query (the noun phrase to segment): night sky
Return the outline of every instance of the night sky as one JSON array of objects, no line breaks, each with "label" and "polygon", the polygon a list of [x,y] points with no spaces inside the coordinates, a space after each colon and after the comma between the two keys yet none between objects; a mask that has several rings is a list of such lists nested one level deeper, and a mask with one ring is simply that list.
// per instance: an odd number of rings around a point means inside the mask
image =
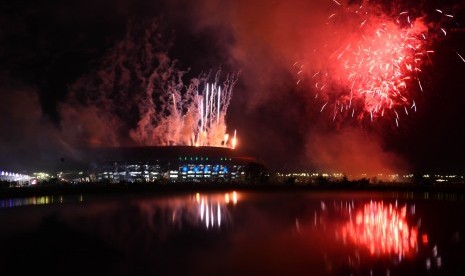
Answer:
[{"label": "night sky", "polygon": [[[350,119],[334,121],[330,113],[320,112],[322,103],[315,99],[315,92],[310,84],[296,85],[295,62],[306,58],[309,63],[318,63],[318,54],[310,54],[317,45],[322,45],[335,34],[324,32],[328,16],[338,7],[332,0],[250,1],[241,0],[169,1],[147,0],[7,1],[0,2],[0,169],[23,170],[59,170],[87,159],[81,148],[96,143],[105,144],[104,137],[116,138],[121,145],[135,145],[128,134],[133,126],[138,111],[114,107],[106,109],[126,118],[125,126],[112,134],[102,131],[102,126],[93,125],[92,114],[73,107],[84,101],[77,91],[85,85],[96,85],[93,76],[110,59],[108,55],[128,33],[128,28],[133,28],[136,39],[151,24],[157,25],[156,31],[151,34],[164,43],[155,51],[164,51],[180,70],[185,70],[184,81],[203,72],[221,70],[222,74],[239,73],[226,119],[229,131],[237,130],[240,151],[258,157],[272,171],[301,170],[339,172],[349,174],[402,172],[465,173],[465,113],[465,64],[456,53],[465,57],[465,1],[412,1],[387,4],[377,3],[386,8],[412,9],[417,14],[425,14],[427,22],[439,22],[440,16],[434,9],[440,9],[456,16],[444,25],[448,35],[431,41],[429,47],[435,51],[422,73],[423,94],[416,94],[418,111],[402,117],[398,128],[388,120],[358,122]],[[96,88],[86,99],[103,97]],[[122,99],[110,95],[106,98],[114,104]],[[134,52],[142,49],[140,41],[135,39]],[[356,0],[346,5],[357,5]],[[138,99],[127,95],[125,99]]]}]

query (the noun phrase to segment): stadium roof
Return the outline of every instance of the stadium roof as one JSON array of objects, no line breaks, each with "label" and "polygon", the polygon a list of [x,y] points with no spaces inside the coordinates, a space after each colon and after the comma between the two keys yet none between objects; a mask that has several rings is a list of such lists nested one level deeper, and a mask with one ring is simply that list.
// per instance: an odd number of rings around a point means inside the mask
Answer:
[{"label": "stadium roof", "polygon": [[231,158],[237,161],[252,162],[257,162],[257,159],[253,157],[245,155],[239,151],[223,147],[209,147],[203,146],[199,147],[189,146],[140,146],[138,147],[125,147],[103,148],[94,149],[92,156],[93,161],[98,163],[101,162],[122,161],[127,162],[143,162],[159,160],[170,160],[177,159],[180,157],[193,157],[197,156],[199,157],[220,158],[224,157]]}]

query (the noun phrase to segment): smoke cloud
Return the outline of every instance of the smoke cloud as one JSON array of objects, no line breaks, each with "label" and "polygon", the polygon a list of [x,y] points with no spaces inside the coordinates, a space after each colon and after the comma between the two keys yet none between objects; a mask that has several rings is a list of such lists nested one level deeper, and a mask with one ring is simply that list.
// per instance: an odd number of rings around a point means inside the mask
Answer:
[{"label": "smoke cloud", "polygon": [[310,162],[317,165],[317,170],[332,173],[336,172],[345,174],[349,178],[358,178],[365,174],[368,177],[376,176],[380,179],[385,178],[387,179],[389,174],[404,173],[408,173],[410,168],[406,162],[399,156],[383,149],[378,137],[376,135],[364,132],[359,129],[347,128],[338,132],[334,132],[325,134],[311,135],[308,140],[306,146],[307,157]]},{"label": "smoke cloud", "polygon": [[16,172],[44,171],[66,169],[79,169],[83,164],[85,157],[76,147],[64,139],[61,133],[48,118],[44,117],[41,111],[38,94],[35,88],[22,84],[16,80],[12,79],[7,79],[4,77],[1,82],[9,84],[0,87],[0,93],[2,96],[0,103],[0,108],[2,111],[0,118],[0,129],[4,135],[0,136],[0,170],[10,170]]}]

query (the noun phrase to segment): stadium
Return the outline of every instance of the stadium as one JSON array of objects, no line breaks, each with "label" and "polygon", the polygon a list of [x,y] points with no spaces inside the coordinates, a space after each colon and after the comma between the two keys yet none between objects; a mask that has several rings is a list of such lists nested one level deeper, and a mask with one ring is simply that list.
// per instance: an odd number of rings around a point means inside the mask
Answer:
[{"label": "stadium", "polygon": [[209,147],[203,146],[199,147],[187,146],[146,146],[142,147],[97,148],[92,154],[91,171],[92,180],[99,182],[153,182],[157,181],[180,182],[236,182],[257,180],[267,175],[264,165],[255,158],[250,156],[244,155],[237,151],[226,147]]}]

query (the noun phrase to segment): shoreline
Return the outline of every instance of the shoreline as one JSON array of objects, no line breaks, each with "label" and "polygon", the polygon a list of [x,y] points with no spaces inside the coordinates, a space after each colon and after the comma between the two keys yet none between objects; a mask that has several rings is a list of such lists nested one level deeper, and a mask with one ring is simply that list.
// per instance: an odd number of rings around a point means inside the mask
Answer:
[{"label": "shoreline", "polygon": [[465,194],[465,184],[459,183],[455,184],[425,185],[422,186],[409,183],[394,183],[372,184],[357,186],[352,185],[349,183],[341,183],[325,185],[303,184],[267,183],[256,183],[252,184],[238,183],[172,183],[168,184],[150,183],[119,183],[113,184],[88,183],[84,184],[68,184],[42,185],[31,187],[9,187],[0,189],[0,199],[29,197],[40,196],[73,195],[85,194],[88,195],[137,195],[141,194],[152,195],[166,195],[196,192],[220,192],[228,190],[256,192],[287,192],[285,191],[327,192],[429,192]]}]

